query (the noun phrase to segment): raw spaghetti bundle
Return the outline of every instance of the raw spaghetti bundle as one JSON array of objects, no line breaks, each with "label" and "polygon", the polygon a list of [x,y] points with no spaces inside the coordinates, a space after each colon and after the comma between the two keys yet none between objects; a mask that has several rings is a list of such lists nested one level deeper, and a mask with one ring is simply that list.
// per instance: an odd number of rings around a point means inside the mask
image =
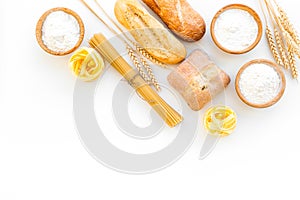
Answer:
[{"label": "raw spaghetti bundle", "polygon": [[139,73],[134,70],[121,56],[114,48],[104,36],[103,34],[95,34],[89,42],[90,46],[96,50],[116,69],[129,83],[136,91],[140,96],[144,100],[155,110],[170,127],[173,127],[180,123],[184,118],[178,113],[163,100],[145,81],[139,74]]}]

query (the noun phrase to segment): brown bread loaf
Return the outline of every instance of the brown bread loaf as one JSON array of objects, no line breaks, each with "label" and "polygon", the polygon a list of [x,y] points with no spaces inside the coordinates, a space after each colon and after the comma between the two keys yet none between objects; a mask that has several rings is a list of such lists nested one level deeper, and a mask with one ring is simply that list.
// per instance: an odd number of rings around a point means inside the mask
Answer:
[{"label": "brown bread loaf", "polygon": [[201,39],[204,35],[206,31],[206,27],[205,22],[199,13],[194,10],[189,3],[185,0],[143,0],[143,2],[149,6],[164,22],[173,32],[183,39],[187,41],[197,41]]},{"label": "brown bread loaf", "polygon": [[195,50],[192,54],[171,73],[168,77],[168,81],[172,87],[174,87],[182,96],[188,104],[192,110],[197,111],[201,109],[209,102],[218,94],[223,91],[227,87],[230,82],[230,77],[210,60],[210,59],[206,53],[200,50]]}]

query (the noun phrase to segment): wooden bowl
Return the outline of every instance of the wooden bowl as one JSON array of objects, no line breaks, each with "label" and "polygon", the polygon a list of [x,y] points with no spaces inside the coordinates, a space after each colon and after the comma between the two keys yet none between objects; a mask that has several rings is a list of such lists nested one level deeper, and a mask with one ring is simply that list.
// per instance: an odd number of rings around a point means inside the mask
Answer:
[{"label": "wooden bowl", "polygon": [[[81,44],[83,40],[85,31],[83,22],[79,15],[73,11],[67,8],[59,7],[55,8],[54,8],[47,11],[42,15],[37,23],[36,28],[36,38],[38,42],[38,43],[43,50],[50,54],[58,56],[63,56],[71,53],[75,51]],[[57,52],[50,49],[45,45],[42,39],[42,30],[43,24],[48,15],[52,13],[57,11],[62,11],[73,16],[77,21],[79,25],[80,29],[80,35],[78,41],[75,46],[71,49],[65,52]]]},{"label": "wooden bowl", "polygon": [[[219,48],[225,52],[232,54],[242,54],[246,53],[250,51],[257,46],[262,37],[262,31],[263,29],[261,20],[258,14],[251,8],[245,5],[241,4],[230,4],[232,5],[228,5],[219,10],[215,15],[212,20],[210,28],[211,36],[214,42],[218,47]],[[222,45],[217,39],[214,30],[215,25],[217,20],[221,14],[228,10],[232,10],[230,9],[240,9],[248,12],[255,20],[258,26],[258,33],[256,39],[253,44],[250,45],[250,46],[243,50],[237,50],[239,51],[228,49],[222,46]]]},{"label": "wooden bowl", "polygon": [[[286,87],[286,81],[285,76],[280,67],[275,63],[271,61],[263,59],[256,59],[258,60],[253,60],[245,64],[239,71],[236,77],[235,84],[236,91],[241,100],[248,105],[255,108],[265,108],[269,107],[273,105],[279,101],[283,95]],[[264,103],[265,104],[255,104],[247,100],[242,93],[240,87],[239,88],[239,83],[241,75],[244,71],[247,68],[254,64],[264,64],[274,68],[274,69],[278,74],[281,80],[281,87],[276,97],[268,102]]]}]

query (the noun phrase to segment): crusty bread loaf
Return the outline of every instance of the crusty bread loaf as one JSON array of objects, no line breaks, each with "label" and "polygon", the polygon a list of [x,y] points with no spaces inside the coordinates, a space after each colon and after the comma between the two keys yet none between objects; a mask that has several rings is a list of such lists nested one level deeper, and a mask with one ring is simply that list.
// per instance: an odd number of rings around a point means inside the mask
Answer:
[{"label": "crusty bread loaf", "polygon": [[207,54],[200,50],[195,50],[192,54],[173,71],[168,77],[168,82],[181,94],[192,110],[198,111],[204,107],[207,103],[211,101],[214,96],[221,92],[227,87],[230,82],[230,77],[223,71],[213,63],[210,59]]},{"label": "crusty bread loaf", "polygon": [[169,64],[176,64],[182,61],[186,56],[186,50],[183,44],[175,37],[158,21],[152,16],[148,12],[137,0],[117,0],[114,11],[117,19],[126,29],[128,29],[137,42],[144,48],[154,57],[158,60],[164,63]]},{"label": "crusty bread loaf", "polygon": [[206,31],[206,27],[205,22],[199,13],[194,10],[186,0],[143,0],[143,2],[149,6],[165,23],[173,32],[183,39],[187,41],[197,41],[201,39],[204,35]]}]

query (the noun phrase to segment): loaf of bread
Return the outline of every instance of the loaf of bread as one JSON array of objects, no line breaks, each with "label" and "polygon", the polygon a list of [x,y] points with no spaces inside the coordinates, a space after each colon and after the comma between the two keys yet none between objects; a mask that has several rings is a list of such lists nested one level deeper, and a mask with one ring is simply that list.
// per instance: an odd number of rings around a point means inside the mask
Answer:
[{"label": "loaf of bread", "polygon": [[173,32],[183,39],[187,41],[197,41],[201,39],[204,35],[206,31],[206,27],[205,22],[199,13],[194,10],[186,0],[143,0],[143,2],[149,6],[165,23]]},{"label": "loaf of bread", "polygon": [[114,11],[117,19],[126,29],[128,29],[137,42],[150,54],[155,58],[160,61],[166,64],[176,64],[182,61],[186,56],[186,50],[183,44],[174,36],[158,21],[152,16],[149,13],[137,0],[117,0]]},{"label": "loaf of bread", "polygon": [[227,87],[230,82],[230,77],[210,60],[210,59],[206,53],[200,50],[195,50],[192,54],[173,71],[168,77],[168,82],[181,94],[192,110],[197,111],[201,109],[209,102],[219,93],[223,91]]}]

